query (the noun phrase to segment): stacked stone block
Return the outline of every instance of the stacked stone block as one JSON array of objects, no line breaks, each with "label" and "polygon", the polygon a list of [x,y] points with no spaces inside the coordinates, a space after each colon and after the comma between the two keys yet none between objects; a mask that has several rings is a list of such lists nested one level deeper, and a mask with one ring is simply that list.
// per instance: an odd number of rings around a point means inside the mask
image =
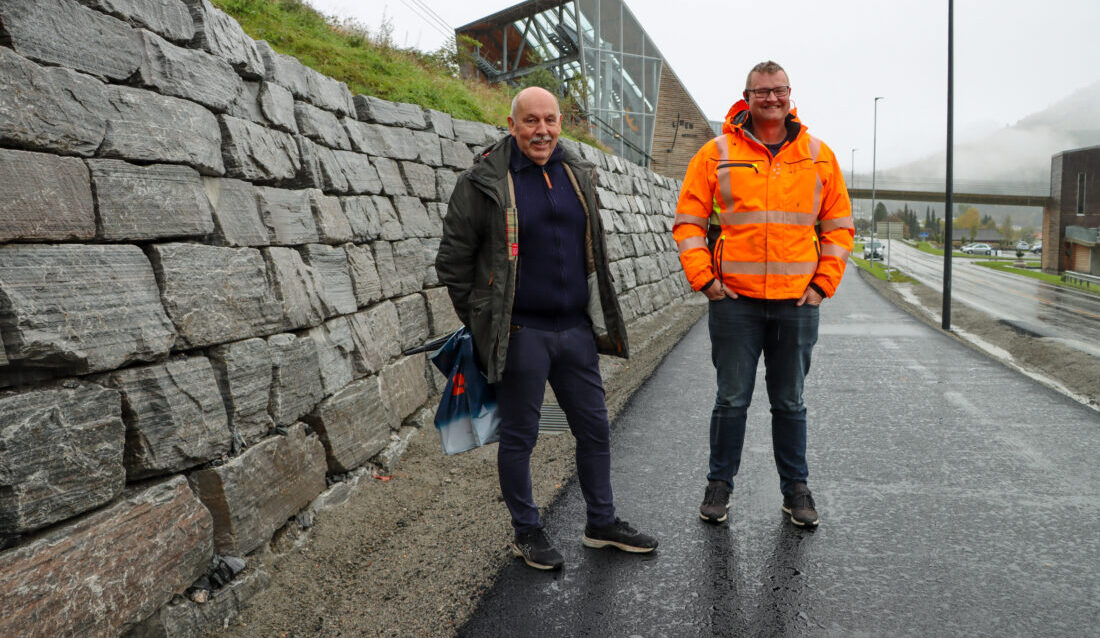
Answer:
[{"label": "stacked stone block", "polygon": [[[455,119],[444,113],[362,95],[247,36],[236,22],[204,0],[6,0],[0,3],[0,608],[0,635],[189,635],[267,580],[261,571],[213,595],[217,605],[203,609],[183,596],[219,554],[248,558],[333,481],[369,462],[389,466],[416,413],[435,402],[439,389],[426,355],[402,353],[461,326],[433,268],[448,197],[475,154],[507,132],[498,127]],[[687,294],[670,234],[678,184],[587,146],[561,140],[599,168],[599,195],[613,275],[629,323]]]}]

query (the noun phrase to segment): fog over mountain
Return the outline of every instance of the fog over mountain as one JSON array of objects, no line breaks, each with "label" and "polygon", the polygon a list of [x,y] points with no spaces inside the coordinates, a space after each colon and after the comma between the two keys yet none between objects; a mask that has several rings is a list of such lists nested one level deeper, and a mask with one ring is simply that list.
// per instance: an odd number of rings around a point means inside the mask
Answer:
[{"label": "fog over mountain", "polygon": [[[996,192],[991,183],[1002,182],[1008,192],[1019,191],[1021,185],[1039,185],[1044,193],[1049,187],[1050,163],[1052,155],[1065,150],[1100,145],[1100,80],[1077,91],[1047,108],[1028,116],[1014,124],[955,145],[954,162],[954,176],[957,191],[966,191],[967,182],[976,182],[975,189],[984,192]],[[930,156],[880,172],[881,181],[933,181],[943,184],[946,158],[943,151]],[[955,139],[970,136],[956,128]],[[1025,188],[1032,193],[1035,188]]]}]

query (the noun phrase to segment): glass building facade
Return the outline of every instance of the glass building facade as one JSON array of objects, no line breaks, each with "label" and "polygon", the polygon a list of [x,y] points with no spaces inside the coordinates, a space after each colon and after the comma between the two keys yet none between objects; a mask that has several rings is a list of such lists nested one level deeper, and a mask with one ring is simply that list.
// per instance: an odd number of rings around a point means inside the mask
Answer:
[{"label": "glass building facade", "polygon": [[[542,68],[548,69],[562,81],[584,112],[591,133],[616,154],[637,164],[650,167],[653,162],[655,130],[660,125],[658,107],[664,70],[666,90],[672,77],[677,91],[686,97],[686,92],[666,66],[660,52],[622,0],[530,0],[455,30],[457,34],[471,37],[479,43],[474,54],[474,72],[492,82],[511,81]],[[688,97],[698,119],[706,120]],[[677,120],[683,120],[682,114],[676,112]]]}]

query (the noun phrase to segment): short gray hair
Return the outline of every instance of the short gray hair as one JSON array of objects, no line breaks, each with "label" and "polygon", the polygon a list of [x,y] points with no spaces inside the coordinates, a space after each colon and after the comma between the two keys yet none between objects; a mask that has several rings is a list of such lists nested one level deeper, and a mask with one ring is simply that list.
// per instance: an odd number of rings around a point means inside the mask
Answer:
[{"label": "short gray hair", "polygon": [[509,117],[515,121],[518,99],[521,94],[530,89],[538,88],[542,89],[554,97],[556,104],[558,104],[558,115],[561,115],[560,103],[557,96],[542,87],[535,86],[531,86],[520,90],[512,99]]},{"label": "short gray hair", "polygon": [[772,74],[782,72],[789,77],[785,70],[776,62],[769,60],[757,64],[749,72],[746,79],[745,89],[748,90],[751,86],[751,78],[754,73],[767,74]]}]

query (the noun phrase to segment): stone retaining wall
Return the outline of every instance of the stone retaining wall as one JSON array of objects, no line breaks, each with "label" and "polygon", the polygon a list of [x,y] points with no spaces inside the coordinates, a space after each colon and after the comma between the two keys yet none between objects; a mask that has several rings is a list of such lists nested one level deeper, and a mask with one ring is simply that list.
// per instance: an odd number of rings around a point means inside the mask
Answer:
[{"label": "stone retaining wall", "polygon": [[[402,351],[459,326],[433,266],[448,198],[460,171],[504,130],[359,94],[248,37],[235,21],[203,0],[6,0],[0,3],[0,493],[0,610],[0,635],[43,636],[192,635],[267,579],[247,571],[229,584],[214,578],[227,556],[244,557],[271,542],[280,528],[358,469],[392,459],[416,413],[435,402],[442,383],[423,354],[403,356]],[[586,146],[563,140],[600,167],[600,198],[614,278],[628,322],[636,321],[687,295],[670,232],[678,183]]]}]

